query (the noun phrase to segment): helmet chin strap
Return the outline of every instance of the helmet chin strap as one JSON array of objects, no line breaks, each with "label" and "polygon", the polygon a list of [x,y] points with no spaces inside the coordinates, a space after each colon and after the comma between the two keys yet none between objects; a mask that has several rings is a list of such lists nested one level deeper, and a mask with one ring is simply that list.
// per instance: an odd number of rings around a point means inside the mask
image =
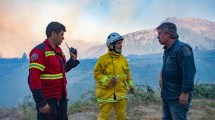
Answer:
[{"label": "helmet chin strap", "polygon": [[115,48],[115,46],[113,46],[113,49],[116,53],[121,54],[122,51]]},{"label": "helmet chin strap", "polygon": [[110,51],[114,51],[119,54],[121,54],[122,51],[115,48],[115,45],[112,44],[109,46],[108,47]]},{"label": "helmet chin strap", "polygon": [[110,51],[114,50],[114,48],[112,44],[108,46],[108,47]]},{"label": "helmet chin strap", "polygon": [[114,49],[115,52],[119,54],[121,54],[122,51],[120,50]]}]

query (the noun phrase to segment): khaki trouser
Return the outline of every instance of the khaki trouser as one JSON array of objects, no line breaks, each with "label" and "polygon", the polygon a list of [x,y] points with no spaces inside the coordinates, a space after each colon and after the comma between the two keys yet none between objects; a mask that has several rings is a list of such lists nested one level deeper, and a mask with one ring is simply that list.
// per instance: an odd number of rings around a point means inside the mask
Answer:
[{"label": "khaki trouser", "polygon": [[110,115],[113,107],[115,111],[115,120],[125,120],[126,116],[126,109],[127,99],[121,99],[123,100],[118,100],[118,102],[103,103],[99,103],[99,112],[98,119],[96,120],[110,120]]}]

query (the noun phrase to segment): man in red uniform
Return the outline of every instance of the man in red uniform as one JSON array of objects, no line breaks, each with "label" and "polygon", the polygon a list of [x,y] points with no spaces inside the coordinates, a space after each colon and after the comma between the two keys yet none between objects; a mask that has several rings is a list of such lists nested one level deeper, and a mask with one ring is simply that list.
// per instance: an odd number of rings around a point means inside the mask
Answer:
[{"label": "man in red uniform", "polygon": [[28,82],[33,95],[33,97],[36,103],[37,115],[37,120],[68,120],[67,111],[67,93],[66,84],[67,82],[66,77],[66,73],[79,64],[79,62],[77,59],[77,53],[70,52],[71,57],[67,62],[64,54],[59,46],[62,42],[64,38],[64,32],[66,32],[65,26],[58,22],[52,22],[47,25],[46,31],[47,39],[42,43],[33,48],[29,55],[30,59],[29,72]]}]

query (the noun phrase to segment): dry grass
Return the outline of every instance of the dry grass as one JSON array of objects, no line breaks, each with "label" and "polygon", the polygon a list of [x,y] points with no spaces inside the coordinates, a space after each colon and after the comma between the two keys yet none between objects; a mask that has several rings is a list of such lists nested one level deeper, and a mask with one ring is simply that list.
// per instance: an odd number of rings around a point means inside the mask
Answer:
[{"label": "dry grass", "polygon": [[0,120],[11,120],[20,119],[21,113],[18,111],[16,110],[18,109],[12,108],[0,108]]},{"label": "dry grass", "polygon": [[215,120],[215,100],[208,100],[204,99],[202,100],[193,100],[190,108],[189,115],[189,119],[192,120]]},{"label": "dry grass", "polygon": [[157,105],[140,105],[136,106],[132,106],[134,107],[130,109],[127,111],[127,120],[160,120],[161,118],[161,107]]},{"label": "dry grass", "polygon": [[[128,105],[127,112],[126,120],[161,120],[162,116],[162,109],[161,105],[155,104],[146,104],[142,103],[140,104],[134,104],[134,106],[130,105]],[[193,100],[191,105],[190,110],[188,114],[188,119],[191,120],[215,120],[215,100],[208,100],[205,99],[201,100]],[[70,114],[70,120],[93,120],[97,119],[98,112],[97,105],[96,104],[89,106],[89,108],[84,110],[87,110],[83,112]],[[113,112],[112,111],[111,120],[114,120]]]},{"label": "dry grass", "polygon": [[[140,101],[139,102],[135,101],[131,102],[128,102],[127,109],[127,113],[126,120],[161,120],[162,116],[162,111],[161,104],[149,103],[144,103]],[[203,99],[194,99],[192,102],[189,113],[188,114],[188,119],[191,120],[215,120],[215,100]],[[82,106],[79,112],[70,112],[69,115],[69,120],[96,120],[98,115],[98,106],[95,102],[94,104],[88,104],[84,106]],[[17,119],[22,120],[20,116],[21,116],[21,112],[16,109],[0,109],[0,120],[12,120]],[[114,112],[112,112],[111,116],[111,120],[114,120]]]}]

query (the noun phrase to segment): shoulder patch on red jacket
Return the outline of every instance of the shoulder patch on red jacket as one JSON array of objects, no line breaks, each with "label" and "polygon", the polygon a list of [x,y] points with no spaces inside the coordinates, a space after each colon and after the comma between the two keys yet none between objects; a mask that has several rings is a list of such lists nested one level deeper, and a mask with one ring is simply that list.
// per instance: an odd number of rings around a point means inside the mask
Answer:
[{"label": "shoulder patch on red jacket", "polygon": [[31,56],[31,61],[34,61],[38,59],[38,54],[37,53],[33,53]]}]

